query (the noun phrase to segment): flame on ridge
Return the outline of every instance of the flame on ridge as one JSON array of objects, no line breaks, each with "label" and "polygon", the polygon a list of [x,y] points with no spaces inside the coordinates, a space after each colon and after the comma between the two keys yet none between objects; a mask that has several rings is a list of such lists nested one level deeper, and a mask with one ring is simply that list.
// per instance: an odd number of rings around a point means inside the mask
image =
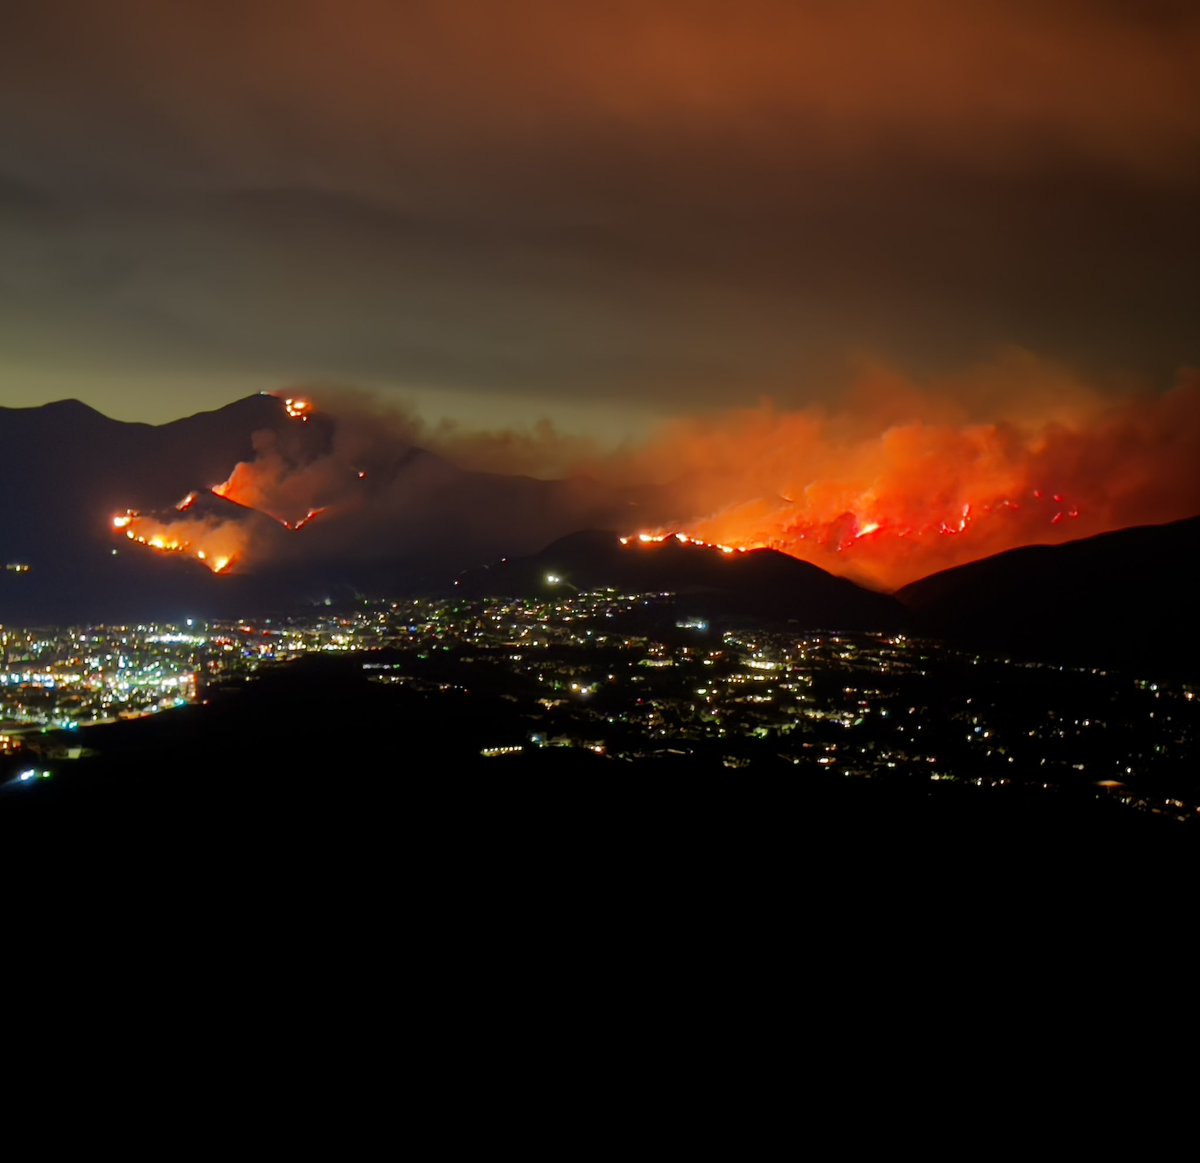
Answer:
[{"label": "flame on ridge", "polygon": [[878,502],[862,514],[848,510],[830,519],[811,515],[783,497],[778,505],[746,503],[688,524],[690,531],[656,529],[620,537],[621,544],[659,544],[674,539],[680,543],[716,549],[728,554],[769,547],[821,565],[836,573],[855,573],[871,578],[879,560],[890,561],[901,555],[935,556],[935,540],[970,537],[978,522],[984,525],[979,556],[988,552],[987,546],[1006,536],[1005,518],[1028,508],[1041,509],[1031,518],[1023,514],[1020,529],[1023,535],[1040,526],[1048,534],[1063,523],[1080,519],[1081,509],[1060,493],[1050,493],[1034,489],[1023,503],[1006,497],[980,504],[960,502],[947,511],[891,517]]},{"label": "flame on ridge", "polygon": [[659,544],[672,540],[685,544],[718,550],[724,554],[732,554],[746,551],[745,547],[735,547],[707,541],[692,537],[682,532],[673,531],[664,533],[640,533],[635,536],[622,536],[618,539],[622,545],[627,545],[633,542],[644,544]]},{"label": "flame on ridge", "polygon": [[[196,504],[206,490],[192,490],[173,507],[180,516],[167,518],[129,510],[112,518],[113,531],[123,532],[127,539],[161,553],[176,553],[192,557],[215,573],[225,572],[244,559],[251,546],[253,534],[246,521],[231,515],[197,511]],[[236,464],[227,479],[214,485],[207,491],[259,516],[268,518],[290,532],[298,532],[328,510],[326,505],[310,505],[300,518],[290,519],[286,516],[287,506],[277,506],[253,461]],[[282,401],[287,417],[306,424],[314,411],[308,399],[286,396]]]},{"label": "flame on ridge", "polygon": [[[740,550],[774,548],[878,588],[894,588],[930,573],[1021,545],[1067,540],[1125,526],[1173,520],[1200,512],[1200,373],[1185,371],[1167,392],[1099,390],[1062,366],[1020,352],[923,384],[887,369],[867,370],[844,401],[787,410],[771,404],[679,418],[635,442],[607,451],[546,433],[481,433],[426,425],[408,413],[391,414],[353,397],[317,453],[302,428],[311,412],[307,401],[287,397],[284,425],[255,435],[255,453],[211,491],[296,533],[323,515],[359,514],[354,537],[379,529],[411,507],[410,477],[376,476],[375,465],[389,465],[392,445],[421,445],[466,470],[515,471],[541,477],[587,477],[613,492],[613,516],[598,517],[587,507],[575,527],[624,526],[626,545],[674,540],[734,555]],[[148,544],[152,537],[212,560],[208,532],[178,521],[200,521],[206,508],[189,495],[161,528],[137,514],[116,519],[114,528]],[[235,511],[230,525],[246,524],[245,544],[220,554],[248,564],[280,550],[263,521],[241,522]],[[503,514],[514,538],[528,534],[529,514]],[[571,530],[572,511],[562,513],[563,528],[546,531],[545,540]],[[532,463],[545,450],[550,471]],[[307,552],[308,540],[283,553]]]},{"label": "flame on ridge", "polygon": [[[131,510],[112,518],[113,531],[123,531],[126,538],[159,552],[180,554],[193,557],[215,573],[222,573],[234,564],[246,547],[247,531],[240,525],[211,516],[194,516],[166,521]],[[175,507],[179,512],[186,512],[195,504],[196,494],[190,494]]]}]

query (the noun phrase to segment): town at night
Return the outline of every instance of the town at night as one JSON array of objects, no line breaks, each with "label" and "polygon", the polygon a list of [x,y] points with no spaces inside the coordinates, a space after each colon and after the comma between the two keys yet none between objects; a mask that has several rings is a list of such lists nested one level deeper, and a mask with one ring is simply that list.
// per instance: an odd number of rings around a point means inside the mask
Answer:
[{"label": "town at night", "polygon": [[[107,725],[253,695],[252,686],[302,659],[340,659],[317,679],[362,696],[362,716],[322,715],[320,696],[289,730],[357,741],[371,764],[430,754],[457,770],[476,769],[487,759],[517,771],[572,751],[597,773],[607,765],[619,780],[642,768],[660,778],[696,773],[793,779],[880,781],[914,794],[940,784],[968,786],[980,806],[1012,787],[1056,803],[1107,801],[1194,827],[1200,825],[1200,685],[1085,667],[1030,662],[955,649],[910,635],[795,631],[747,620],[718,625],[682,611],[673,594],[563,593],[564,582],[551,574],[537,599],[363,601],[351,609],[245,621],[5,631],[0,720],[6,791],[34,796],[33,779],[86,780],[90,758],[104,756]],[[228,766],[269,761],[269,751],[258,759],[230,754]]]}]

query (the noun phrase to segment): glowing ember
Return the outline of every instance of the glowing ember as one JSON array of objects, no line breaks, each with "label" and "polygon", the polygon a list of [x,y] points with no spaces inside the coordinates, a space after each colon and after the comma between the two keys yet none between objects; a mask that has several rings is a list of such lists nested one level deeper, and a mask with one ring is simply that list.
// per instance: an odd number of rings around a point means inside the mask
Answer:
[{"label": "glowing ember", "polygon": [[310,509],[304,517],[293,523],[284,522],[284,526],[294,531],[298,531],[313,520],[318,516],[326,511],[326,507]]},{"label": "glowing ember", "polygon": [[292,398],[286,398],[284,401],[285,409],[289,417],[306,422],[309,418],[311,406],[308,402],[302,399]]},{"label": "glowing ember", "polygon": [[159,516],[147,515],[131,510],[111,518],[114,531],[123,531],[126,538],[158,552],[190,556],[215,573],[227,572],[246,556],[256,536],[255,521],[260,531],[264,521],[270,521],[291,532],[297,532],[326,511],[325,507],[309,509],[306,515],[292,524],[260,510],[233,509],[228,513],[217,511],[202,512],[196,505],[203,493],[191,492],[176,505],[174,514]]}]

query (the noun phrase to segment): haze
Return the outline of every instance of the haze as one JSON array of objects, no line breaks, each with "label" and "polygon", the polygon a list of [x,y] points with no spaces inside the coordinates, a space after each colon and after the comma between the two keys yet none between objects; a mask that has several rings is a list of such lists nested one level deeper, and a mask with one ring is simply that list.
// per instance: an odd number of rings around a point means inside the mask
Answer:
[{"label": "haze", "polygon": [[[838,544],[885,520],[912,524],[914,498],[932,498],[931,527],[962,520],[962,505],[1026,504],[1034,488],[1068,497],[1060,511],[1082,531],[1196,511],[1196,278],[1200,257],[1200,14],[1188,3],[921,1],[552,3],[545,0],[316,3],[49,0],[8,11],[0,59],[0,396],[9,407],[75,396],[117,418],[162,422],[256,392],[354,385],[451,443],[469,466],[546,475],[692,473],[679,518],[723,540],[816,523]],[[1037,526],[1009,523],[1010,541],[1063,535]],[[910,563],[875,575],[893,582],[918,570]],[[1008,543],[980,537],[972,552]]]}]

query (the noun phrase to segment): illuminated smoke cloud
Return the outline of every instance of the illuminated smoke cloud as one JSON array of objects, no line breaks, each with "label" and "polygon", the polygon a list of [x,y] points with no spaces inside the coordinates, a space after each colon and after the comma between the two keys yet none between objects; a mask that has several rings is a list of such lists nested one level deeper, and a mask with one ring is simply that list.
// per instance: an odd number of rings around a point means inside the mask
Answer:
[{"label": "illuminated smoke cloud", "polygon": [[[674,425],[630,459],[629,472],[673,471],[674,514],[656,533],[674,528],[704,540],[740,547],[773,547],[882,588],[896,587],[931,572],[1016,546],[1065,540],[1131,524],[1164,521],[1200,513],[1200,377],[1189,373],[1166,395],[1136,395],[1115,401],[1042,364],[1023,358],[1008,372],[1035,376],[1042,399],[1014,384],[1004,407],[979,395],[992,384],[967,381],[931,394],[892,379],[901,401],[883,396],[872,405],[869,383],[854,408],[789,412],[763,407]],[[991,406],[993,418],[979,416],[980,406]]]},{"label": "illuminated smoke cloud", "polygon": [[[302,500],[321,485],[312,479],[313,465],[329,458],[315,453],[313,443],[292,438],[292,434],[265,429],[253,433],[254,461],[236,464],[228,479],[189,493],[169,511],[148,514],[131,511],[113,517],[113,529],[131,540],[161,552],[188,555],[216,573],[240,571],[280,554],[281,532],[296,533],[324,513],[324,507]],[[283,399],[285,413],[297,426],[309,423],[312,405],[302,398]]]},{"label": "illuminated smoke cloud", "polygon": [[250,528],[246,524],[208,514],[167,518],[130,512],[113,518],[114,529],[133,541],[164,553],[177,553],[193,557],[215,573],[225,572],[244,556],[250,539]]},{"label": "illuminated smoke cloud", "polygon": [[[350,389],[325,389],[318,405],[305,396],[281,397],[285,423],[253,433],[254,458],[235,465],[227,479],[211,483],[184,498],[172,512],[118,514],[113,521],[115,531],[159,551],[186,554],[220,572],[248,572],[262,566],[316,558],[418,556],[431,545],[511,534],[548,540],[571,528],[572,519],[595,520],[595,509],[582,502],[566,515],[550,510],[525,488],[508,489],[500,497],[486,474],[473,474],[419,448],[440,445],[474,465],[535,467],[580,454],[587,444],[562,438],[548,423],[529,434],[465,432],[447,421],[430,427],[402,405],[387,406],[371,395]],[[558,490],[558,507],[581,492],[568,486]]]},{"label": "illuminated smoke cloud", "polygon": [[[292,424],[255,434],[256,456],[214,487],[217,496],[242,507],[134,518],[120,528],[130,537],[234,570],[321,556],[404,556],[450,539],[499,545],[498,553],[526,551],[577,528],[618,525],[636,552],[638,536],[676,533],[732,549],[771,546],[880,588],[893,588],[940,569],[1023,544],[1060,541],[1132,524],[1169,520],[1200,513],[1200,375],[1186,372],[1167,393],[1102,391],[1065,369],[1018,351],[951,379],[922,384],[881,367],[863,374],[840,406],[785,411],[770,404],[673,422],[636,447],[604,452],[544,425],[528,433],[467,431],[446,423],[429,425],[402,407],[385,408],[365,392],[324,392],[315,405],[288,406]],[[572,476],[555,494],[509,488],[480,470]],[[324,446],[308,438],[329,416],[335,417]]]}]

